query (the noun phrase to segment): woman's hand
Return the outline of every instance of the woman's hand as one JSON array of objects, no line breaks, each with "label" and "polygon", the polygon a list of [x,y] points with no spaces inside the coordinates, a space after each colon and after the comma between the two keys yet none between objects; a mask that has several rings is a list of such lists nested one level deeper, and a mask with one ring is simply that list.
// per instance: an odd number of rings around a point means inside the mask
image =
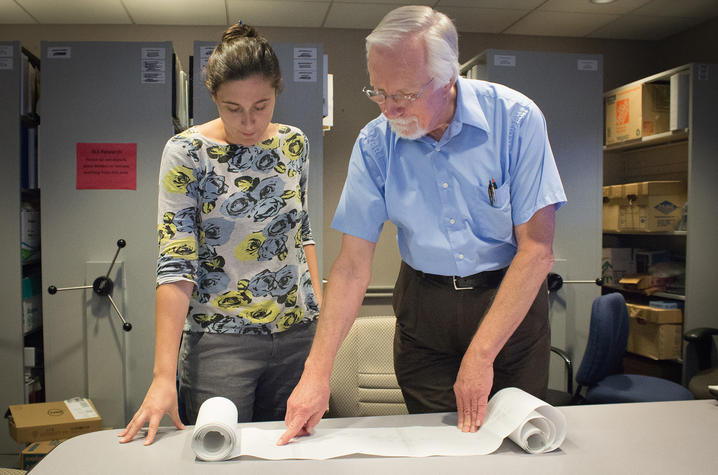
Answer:
[{"label": "woman's hand", "polygon": [[148,430],[145,439],[144,445],[150,445],[154,440],[161,420],[164,414],[168,414],[177,428],[182,429],[186,428],[179,418],[176,384],[175,380],[159,380],[155,378],[152,383],[141,406],[125,429],[118,434],[120,444],[131,441],[140,429],[147,423],[149,424]]}]

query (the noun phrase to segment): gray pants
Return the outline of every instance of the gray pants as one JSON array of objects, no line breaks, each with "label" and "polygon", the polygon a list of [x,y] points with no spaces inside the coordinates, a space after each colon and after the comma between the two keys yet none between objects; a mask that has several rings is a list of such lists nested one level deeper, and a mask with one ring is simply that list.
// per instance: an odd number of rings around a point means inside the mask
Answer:
[{"label": "gray pants", "polygon": [[205,333],[184,333],[179,356],[179,395],[184,411],[183,421],[194,425],[201,403],[214,396],[222,396],[232,400],[238,409],[238,422],[283,420],[286,412],[286,402],[301,376],[313,339],[316,327],[316,320],[310,323],[298,325],[284,332],[268,335],[248,335]]},{"label": "gray pants", "polygon": [[[500,282],[478,286],[472,290],[454,290],[452,286],[438,284],[402,263],[394,294],[393,304],[397,319],[394,346],[394,361],[396,375],[410,413],[457,411],[453,387],[464,354],[493,300]],[[491,395],[503,388],[513,386],[518,387],[542,399],[546,398],[550,352],[550,330],[548,318],[548,294],[545,281],[525,318],[509,339],[494,361],[494,378]]]}]

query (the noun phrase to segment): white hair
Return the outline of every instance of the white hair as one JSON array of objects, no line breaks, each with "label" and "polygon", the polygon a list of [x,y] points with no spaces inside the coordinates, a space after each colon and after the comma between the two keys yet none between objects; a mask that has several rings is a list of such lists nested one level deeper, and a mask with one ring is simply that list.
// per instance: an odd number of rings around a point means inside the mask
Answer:
[{"label": "white hair", "polygon": [[458,35],[455,25],[446,15],[427,6],[403,6],[390,11],[366,38],[366,48],[367,58],[371,48],[375,46],[393,47],[412,35],[421,34],[426,43],[426,55],[429,72],[437,85],[442,85],[459,76],[458,49]]}]

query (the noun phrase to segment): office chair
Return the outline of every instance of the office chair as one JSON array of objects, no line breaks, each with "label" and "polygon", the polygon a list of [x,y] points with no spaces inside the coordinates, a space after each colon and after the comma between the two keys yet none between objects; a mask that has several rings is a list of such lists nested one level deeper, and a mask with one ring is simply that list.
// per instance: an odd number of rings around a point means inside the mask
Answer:
[{"label": "office chair", "polygon": [[393,344],[396,321],[395,316],[381,316],[377,317],[361,317],[356,319],[337,355],[330,381],[331,392],[328,416],[333,417],[345,417],[407,414],[408,412],[394,372],[393,353]]},{"label": "office chair", "polygon": [[687,372],[691,374],[688,378],[688,388],[697,399],[703,399],[718,398],[708,390],[708,385],[718,385],[718,367],[711,363],[714,361],[715,346],[713,340],[713,336],[718,334],[718,329],[707,327],[691,329],[685,333],[684,338],[687,342],[686,353],[686,358]]},{"label": "office chair", "polygon": [[[577,387],[575,397],[589,404],[683,400],[694,399],[692,393],[681,385],[665,379],[643,375],[623,374],[623,357],[627,346],[629,319],[625,300],[621,293],[612,293],[597,297],[592,304],[591,316],[587,347],[576,376]],[[585,396],[581,394],[584,387],[586,388]]]}]

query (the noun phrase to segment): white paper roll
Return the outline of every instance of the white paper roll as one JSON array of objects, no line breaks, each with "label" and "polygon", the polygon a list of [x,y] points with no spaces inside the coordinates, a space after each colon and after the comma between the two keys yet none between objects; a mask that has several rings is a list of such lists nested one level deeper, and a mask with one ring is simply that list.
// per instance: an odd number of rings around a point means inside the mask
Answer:
[{"label": "white paper roll", "polygon": [[526,451],[530,453],[542,453],[548,450],[553,450],[553,446],[556,440],[557,432],[554,423],[549,419],[533,411],[526,419],[522,425],[509,435],[509,438]]},{"label": "white paper roll", "polygon": [[223,397],[214,397],[205,401],[200,407],[191,443],[192,448],[198,458],[207,461],[214,461],[225,460],[231,457],[233,451],[238,443],[235,431],[237,425],[238,415],[237,408],[231,400]]},{"label": "white paper roll", "polygon": [[562,412],[543,401],[517,388],[505,388],[495,394],[489,402],[486,417],[479,431],[474,433],[463,433],[455,425],[392,427],[364,427],[355,420],[350,420],[345,428],[315,428],[312,436],[296,438],[286,446],[275,446],[277,441],[286,429],[268,429],[237,424],[237,409],[230,400],[220,397],[212,398],[202,403],[190,446],[200,460],[219,461],[246,455],[267,459],[325,459],[358,453],[381,456],[421,457],[438,455],[451,456],[485,455],[497,450],[505,438],[509,438],[528,453],[535,454],[553,451],[561,445],[566,435],[566,421]]}]

